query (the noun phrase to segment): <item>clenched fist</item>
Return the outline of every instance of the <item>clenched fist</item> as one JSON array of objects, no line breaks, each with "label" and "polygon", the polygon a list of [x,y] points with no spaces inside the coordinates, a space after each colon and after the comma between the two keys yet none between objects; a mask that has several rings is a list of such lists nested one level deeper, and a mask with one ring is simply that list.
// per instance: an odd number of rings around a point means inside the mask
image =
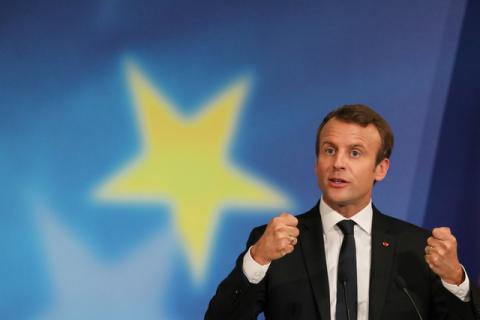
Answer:
[{"label": "clenched fist", "polygon": [[445,227],[435,228],[432,231],[432,236],[427,239],[427,245],[425,249],[425,259],[431,269],[444,281],[451,284],[459,285],[463,282],[465,277],[463,269],[458,259],[457,252],[457,243],[456,239],[452,234],[449,228]]},{"label": "clenched fist", "polygon": [[297,218],[290,214],[286,213],[282,213],[282,214],[270,220],[263,234],[257,242],[255,243],[250,252],[254,260],[261,265],[265,265],[292,252],[297,242],[297,238],[299,234],[299,230],[297,227],[298,222]]}]

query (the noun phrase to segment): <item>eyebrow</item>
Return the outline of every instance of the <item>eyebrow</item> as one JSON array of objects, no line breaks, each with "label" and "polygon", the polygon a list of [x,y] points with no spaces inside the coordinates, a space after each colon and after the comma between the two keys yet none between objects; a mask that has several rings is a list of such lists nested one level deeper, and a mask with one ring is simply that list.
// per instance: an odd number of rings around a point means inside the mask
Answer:
[{"label": "eyebrow", "polygon": [[[348,146],[348,148],[353,149],[353,148],[357,148],[365,150],[366,148],[367,147],[363,144],[355,143],[357,144],[352,144]],[[327,140],[327,141],[322,142],[321,146],[328,145],[337,147],[336,146],[338,145],[332,142]]]},{"label": "eyebrow", "polygon": [[[351,148],[356,148],[360,147],[361,148],[365,148],[365,145],[362,143],[355,143],[348,146]],[[333,146],[336,146],[337,144],[333,142],[327,140],[322,142],[322,147],[325,144],[329,144]]]},{"label": "eyebrow", "polygon": [[349,148],[355,148],[366,149],[366,147],[362,144],[352,144],[354,145],[350,145]]},{"label": "eyebrow", "polygon": [[328,141],[323,141],[321,144],[322,146],[326,144],[336,146],[336,144],[327,140]]}]

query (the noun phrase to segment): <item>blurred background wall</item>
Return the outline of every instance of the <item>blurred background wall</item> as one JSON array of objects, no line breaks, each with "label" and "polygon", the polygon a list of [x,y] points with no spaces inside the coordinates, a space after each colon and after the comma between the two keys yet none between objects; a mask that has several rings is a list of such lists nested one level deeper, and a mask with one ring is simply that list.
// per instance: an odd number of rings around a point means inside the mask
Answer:
[{"label": "blurred background wall", "polygon": [[374,204],[386,213],[429,228],[448,224],[459,239],[461,261],[465,264],[472,282],[479,283],[480,221],[480,83],[477,78],[480,71],[480,9],[478,1],[454,0],[331,2],[323,1],[80,1],[2,1],[0,20],[0,319],[200,319],[219,281],[227,275],[244,246],[250,229],[284,210],[299,214],[313,206],[320,196],[313,173],[315,130],[327,111],[347,103],[370,104],[390,122],[397,136],[389,177],[375,187]]}]

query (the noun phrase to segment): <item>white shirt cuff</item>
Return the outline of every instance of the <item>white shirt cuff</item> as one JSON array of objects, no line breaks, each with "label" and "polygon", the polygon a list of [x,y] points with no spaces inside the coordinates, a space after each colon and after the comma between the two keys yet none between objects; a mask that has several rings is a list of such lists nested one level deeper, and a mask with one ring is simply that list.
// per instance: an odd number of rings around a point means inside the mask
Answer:
[{"label": "white shirt cuff", "polygon": [[454,295],[464,302],[468,302],[470,301],[470,297],[469,293],[470,289],[470,284],[468,276],[464,268],[465,279],[460,285],[450,284],[442,280],[441,280],[444,287]]},{"label": "white shirt cuff", "polygon": [[250,283],[257,284],[264,278],[267,271],[270,265],[270,263],[266,265],[262,265],[256,262],[251,255],[250,251],[252,247],[252,245],[244,255],[243,260],[243,264],[242,268],[244,274]]}]

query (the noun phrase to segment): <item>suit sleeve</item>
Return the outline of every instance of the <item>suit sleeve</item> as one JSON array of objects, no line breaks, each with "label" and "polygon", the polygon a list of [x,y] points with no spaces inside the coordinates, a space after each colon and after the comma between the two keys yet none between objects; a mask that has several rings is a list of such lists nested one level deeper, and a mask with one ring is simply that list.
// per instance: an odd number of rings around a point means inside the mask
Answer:
[{"label": "suit sleeve", "polygon": [[[408,288],[412,295],[413,299],[418,305],[424,319],[445,320],[478,320],[478,315],[475,314],[475,303],[478,307],[478,294],[470,280],[469,302],[465,302],[447,289],[442,283],[440,277],[431,270],[425,261],[424,254],[424,247],[431,232],[409,224],[395,220],[391,223],[392,233],[396,235],[397,240],[396,265],[396,272],[406,280]],[[404,299],[400,295],[391,300]],[[389,307],[395,309],[398,307],[393,303]],[[399,312],[398,319],[402,318]]]},{"label": "suit sleeve", "polygon": [[471,299],[473,306],[476,320],[480,320],[480,291],[478,287],[475,287],[471,282],[471,291],[470,293]]},{"label": "suit sleeve", "polygon": [[478,293],[471,282],[470,285],[470,302],[464,302],[445,288],[438,277],[432,271],[433,282],[433,286],[432,290],[434,291],[433,304],[433,315],[432,319],[464,320],[480,320],[478,312]]},{"label": "suit sleeve", "polygon": [[[265,285],[266,277],[257,284],[250,283],[244,274],[242,270],[244,251],[238,257],[234,268],[226,278],[221,282],[209,304],[204,319],[208,320],[241,319],[256,319],[258,314],[262,312],[265,300]],[[263,234],[264,226],[253,230],[250,235],[248,242],[247,240],[246,250],[257,241],[257,239]]]}]

